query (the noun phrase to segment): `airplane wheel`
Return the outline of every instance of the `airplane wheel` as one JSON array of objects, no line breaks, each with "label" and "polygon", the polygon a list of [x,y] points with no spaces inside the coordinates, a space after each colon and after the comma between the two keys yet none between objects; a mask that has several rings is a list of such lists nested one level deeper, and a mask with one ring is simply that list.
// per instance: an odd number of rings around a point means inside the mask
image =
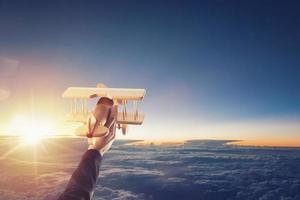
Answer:
[{"label": "airplane wheel", "polygon": [[122,128],[122,134],[125,135],[126,135],[127,131],[128,131],[128,127],[125,125],[123,125]]}]

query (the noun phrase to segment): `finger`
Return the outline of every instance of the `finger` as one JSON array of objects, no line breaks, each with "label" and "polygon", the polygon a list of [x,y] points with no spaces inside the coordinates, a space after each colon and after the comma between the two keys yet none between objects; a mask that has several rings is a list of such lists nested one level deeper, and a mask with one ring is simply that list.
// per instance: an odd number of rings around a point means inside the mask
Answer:
[{"label": "finger", "polygon": [[113,143],[110,141],[114,141],[116,137],[116,134],[115,133],[117,132],[113,131],[113,133],[109,139],[107,141],[109,144],[110,142]]},{"label": "finger", "polygon": [[110,137],[108,140],[105,141],[106,145],[110,144],[111,143],[115,140],[115,136]]},{"label": "finger", "polygon": [[109,132],[113,132],[115,135],[116,127],[116,123],[115,122],[113,123],[112,124],[109,129]]},{"label": "finger", "polygon": [[106,122],[108,115],[110,111],[110,107],[106,105],[100,104],[98,106],[97,104],[93,112],[94,116],[97,120],[99,122],[103,124]]},{"label": "finger", "polygon": [[115,134],[111,134],[113,135],[105,136],[107,137],[103,138],[103,140],[97,140],[97,145],[99,145],[101,154],[103,155],[108,149],[110,149],[111,146],[115,139]]},{"label": "finger", "polygon": [[102,126],[98,126],[93,132],[93,133],[87,135],[87,137],[104,137],[108,135],[109,133],[109,129],[105,128],[107,127]]},{"label": "finger", "polygon": [[94,141],[98,144],[102,146],[105,145],[106,141],[110,138],[112,137],[112,133],[109,132],[109,130],[106,134],[106,135],[99,137],[93,137]]},{"label": "finger", "polygon": [[112,124],[116,122],[117,110],[117,105],[115,105],[111,107],[110,110],[108,117],[108,119],[105,124],[106,127],[109,128],[110,128]]},{"label": "finger", "polygon": [[115,138],[115,134],[113,133],[111,134],[104,139],[105,142],[110,141],[110,140]]},{"label": "finger", "polygon": [[103,156],[103,154],[109,150],[112,145],[112,144],[114,140],[113,140],[109,142],[105,147],[100,150],[101,155]]},{"label": "finger", "polygon": [[110,138],[106,141],[105,142],[104,149],[103,147],[103,152],[106,152],[109,148],[110,150],[110,148],[113,143],[115,139],[115,137],[112,137]]},{"label": "finger", "polygon": [[114,137],[114,132],[112,131],[108,131],[108,134],[103,137],[100,137],[98,138],[100,142],[101,139],[101,143],[103,144],[107,143],[105,142],[107,141],[111,138]]},{"label": "finger", "polygon": [[105,143],[103,144],[106,144],[110,142],[110,141],[115,139],[116,136],[114,132],[112,132],[107,136],[105,137],[103,142]]},{"label": "finger", "polygon": [[106,148],[107,150],[110,149],[115,139],[113,138],[107,142]]}]

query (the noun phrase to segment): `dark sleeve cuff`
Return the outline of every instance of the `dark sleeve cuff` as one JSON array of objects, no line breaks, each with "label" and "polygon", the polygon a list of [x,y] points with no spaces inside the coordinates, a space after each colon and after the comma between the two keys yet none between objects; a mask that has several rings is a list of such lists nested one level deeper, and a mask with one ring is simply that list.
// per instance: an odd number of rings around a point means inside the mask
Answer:
[{"label": "dark sleeve cuff", "polygon": [[80,164],[84,161],[87,160],[97,160],[101,161],[102,157],[99,151],[94,149],[90,149],[86,151],[82,157]]}]

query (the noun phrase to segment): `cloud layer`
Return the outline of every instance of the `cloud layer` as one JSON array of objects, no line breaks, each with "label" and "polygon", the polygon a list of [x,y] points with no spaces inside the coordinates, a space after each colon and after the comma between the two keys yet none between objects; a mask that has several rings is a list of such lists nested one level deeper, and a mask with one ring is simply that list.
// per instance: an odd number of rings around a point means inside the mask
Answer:
[{"label": "cloud layer", "polygon": [[[143,146],[126,145],[125,141],[117,141],[111,151],[105,155],[102,165],[98,184],[93,199],[101,200],[112,199],[116,200],[153,199],[163,200],[173,199],[205,200],[224,199],[256,199],[265,200],[300,199],[300,149],[235,147],[224,145],[224,141],[190,141],[182,145],[158,146],[151,145]],[[35,155],[37,162],[32,162],[33,156],[27,148],[27,154],[20,150],[11,154],[5,159],[0,161],[0,174],[1,178],[0,183],[1,197],[8,199],[55,199],[63,190],[72,172],[77,165],[81,155],[86,147],[85,143],[78,140],[67,141],[59,140],[53,140],[44,145],[44,150]],[[1,145],[1,152],[10,147],[6,143]]]}]

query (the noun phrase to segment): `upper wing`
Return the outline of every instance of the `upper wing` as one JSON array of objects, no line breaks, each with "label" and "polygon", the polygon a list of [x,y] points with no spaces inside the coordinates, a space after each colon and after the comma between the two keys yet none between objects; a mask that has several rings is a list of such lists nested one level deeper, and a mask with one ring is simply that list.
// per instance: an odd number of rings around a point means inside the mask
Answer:
[{"label": "upper wing", "polygon": [[141,100],[144,98],[146,91],[145,89],[137,89],[117,88],[102,88],[82,87],[70,87],[65,90],[66,91],[62,94],[63,98],[81,98],[85,99],[100,96],[98,97],[102,97],[104,96],[109,97],[113,99],[137,100]]}]

